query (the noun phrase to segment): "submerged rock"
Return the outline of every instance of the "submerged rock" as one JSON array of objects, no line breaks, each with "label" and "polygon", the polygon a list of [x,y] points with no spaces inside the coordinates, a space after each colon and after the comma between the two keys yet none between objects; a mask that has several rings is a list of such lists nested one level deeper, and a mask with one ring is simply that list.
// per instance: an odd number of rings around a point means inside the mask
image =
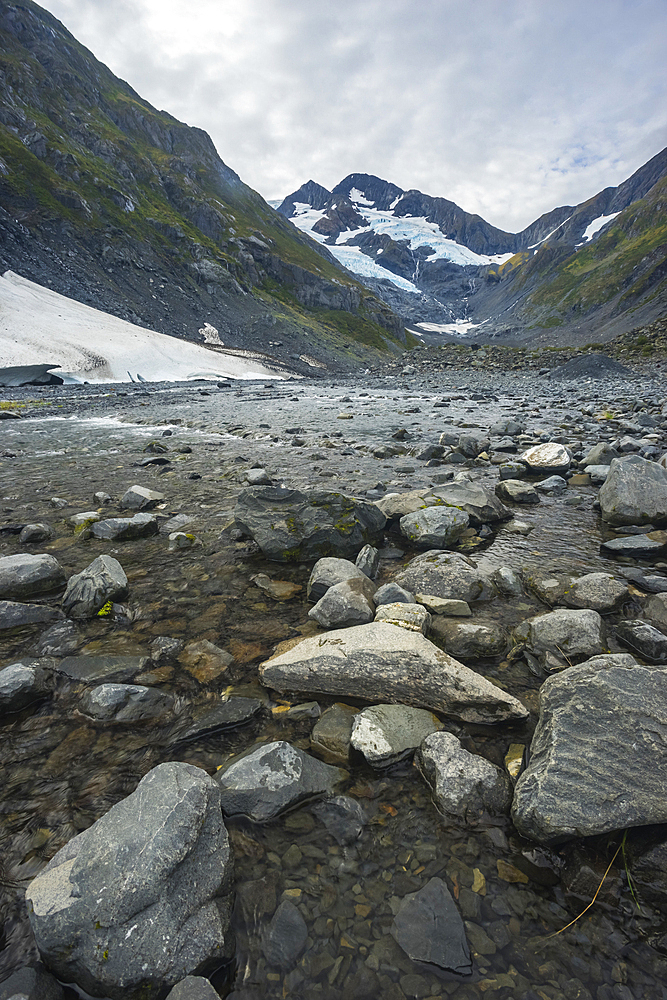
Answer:
[{"label": "submerged rock", "polygon": [[468,823],[478,822],[486,814],[499,815],[508,811],[511,800],[511,786],[508,778],[498,767],[481,757],[465,750],[456,736],[447,732],[440,732],[427,736],[418,750],[415,761],[432,790],[437,807],[446,818],[462,820]]},{"label": "submerged rock", "polygon": [[357,800],[345,795],[331,797],[312,806],[312,811],[338,843],[344,845],[349,845],[358,839],[366,823],[366,819],[363,809]]},{"label": "submerged rock", "polygon": [[0,670],[0,711],[8,713],[17,712],[28,705],[45,697],[50,692],[49,676],[38,661],[32,662],[24,660],[9,665]]},{"label": "submerged rock", "polygon": [[151,664],[150,658],[146,656],[119,656],[107,655],[93,656],[82,655],[78,656],[68,656],[59,661],[56,670],[74,680],[81,681],[88,684],[97,684],[105,682],[112,682],[123,683],[129,681],[135,676],[148,669]]},{"label": "submerged rock", "polygon": [[43,605],[19,603],[11,601],[4,600],[0,602],[0,630],[4,630],[36,624],[52,622],[63,617],[60,610]]},{"label": "submerged rock", "polygon": [[312,490],[308,492],[277,487],[256,487],[241,491],[235,510],[236,525],[255,540],[267,558],[282,562],[300,561],[331,555],[347,558],[354,558],[364,544],[377,544],[381,539],[380,534],[386,522],[386,518],[375,504],[357,500],[339,493]]},{"label": "submerged rock", "polygon": [[262,950],[268,965],[286,971],[293,967],[306,945],[308,933],[307,927],[301,913],[291,901],[285,899],[278,907],[262,937]]},{"label": "submerged rock", "polygon": [[445,883],[439,878],[432,878],[423,888],[416,892],[407,894],[401,902],[391,928],[391,934],[399,945],[412,961],[453,972],[459,975],[468,975],[472,970],[472,961],[463,922],[455,903]]},{"label": "submerged rock", "polygon": [[302,800],[325,794],[332,794],[335,786],[348,776],[346,771],[326,764],[293,747],[285,741],[278,741],[260,746],[247,755],[235,759],[214,776],[221,789],[223,813],[229,816],[243,815],[256,822],[266,822]]},{"label": "submerged rock", "polygon": [[101,721],[134,722],[163,715],[170,711],[173,706],[173,696],[152,688],[137,685],[117,684],[104,684],[85,692],[80,706],[85,714]]},{"label": "submerged rock", "polygon": [[283,653],[279,652],[260,666],[260,675],[265,685],[279,691],[294,690],[360,698],[373,702],[390,701],[429,709],[467,721],[485,723],[524,719],[528,713],[518,700],[443,652],[421,634],[382,622],[330,632],[326,635],[305,639]]},{"label": "submerged rock", "polygon": [[667,740],[667,669],[640,665],[628,654],[610,654],[593,658],[545,681],[540,691],[540,717],[531,746],[530,763],[517,782],[512,810],[513,821],[521,834],[542,842],[554,844],[571,838],[593,836],[614,830],[667,822],[667,801],[664,795],[667,771],[664,747]]},{"label": "submerged rock", "polygon": [[349,754],[351,735],[354,719],[360,709],[341,703],[336,703],[329,708],[325,710],[313,729],[311,740],[311,746],[326,763],[347,765]]},{"label": "submerged rock", "polygon": [[228,836],[221,816],[219,787],[204,771],[183,762],[162,763],[143,778],[134,793],[111,808],[103,817],[61,849],[31,884],[26,893],[31,924],[42,958],[60,979],[90,994],[118,1000],[141,1000],[160,997],[186,975],[214,968],[230,955],[229,929],[231,905],[232,864]]}]

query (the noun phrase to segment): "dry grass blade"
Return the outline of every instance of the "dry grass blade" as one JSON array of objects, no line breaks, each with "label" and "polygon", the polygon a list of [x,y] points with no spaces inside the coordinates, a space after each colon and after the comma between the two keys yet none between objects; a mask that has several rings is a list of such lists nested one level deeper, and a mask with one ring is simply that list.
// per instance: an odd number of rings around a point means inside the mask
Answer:
[{"label": "dry grass blade", "polygon": [[552,934],[547,936],[546,941],[561,934],[576,923],[594,904],[601,890],[607,876],[611,868],[623,845],[623,841],[616,850],[604,874],[590,903],[569,923],[562,928]]}]

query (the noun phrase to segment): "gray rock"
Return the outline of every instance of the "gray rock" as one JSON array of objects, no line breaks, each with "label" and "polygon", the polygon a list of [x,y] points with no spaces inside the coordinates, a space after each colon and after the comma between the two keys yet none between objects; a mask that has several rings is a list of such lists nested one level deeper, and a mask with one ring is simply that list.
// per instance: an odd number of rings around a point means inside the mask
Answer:
[{"label": "gray rock", "polygon": [[155,689],[138,685],[118,684],[107,683],[86,691],[81,699],[81,709],[86,715],[101,721],[132,722],[164,715],[173,708],[173,696]]},{"label": "gray rock", "polygon": [[649,599],[645,607],[645,613],[648,618],[661,629],[667,629],[667,592],[656,593],[651,599]]},{"label": "gray rock", "polygon": [[247,470],[246,479],[250,487],[255,486],[272,485],[272,480],[264,468],[254,468]]},{"label": "gray rock", "polygon": [[0,630],[5,630],[37,624],[41,624],[55,621],[63,617],[62,611],[43,605],[27,604],[3,600],[0,603]]},{"label": "gray rock", "polygon": [[363,810],[358,801],[348,796],[341,795],[332,797],[317,803],[312,808],[313,814],[323,823],[327,830],[336,840],[339,844],[349,845],[358,839],[366,823],[366,818]]},{"label": "gray rock", "polygon": [[523,586],[519,574],[509,566],[502,566],[493,571],[492,580],[497,590],[502,596],[511,597],[520,597],[523,593]]},{"label": "gray rock", "polygon": [[42,523],[33,523],[24,526],[19,535],[19,542],[22,544],[30,544],[39,543],[48,540],[53,537],[53,530],[49,525]]},{"label": "gray rock", "polygon": [[192,741],[203,738],[217,732],[233,729],[245,724],[257,717],[264,709],[263,703],[258,699],[239,696],[234,696],[210,709],[196,718],[178,738],[178,742]]},{"label": "gray rock", "polygon": [[373,702],[388,701],[414,705],[471,722],[496,722],[526,718],[527,712],[521,703],[481,676],[453,659],[420,634],[382,622],[332,632],[327,635],[304,639],[292,648],[260,664],[260,675],[265,685],[279,691],[293,690],[355,697]]},{"label": "gray rock", "polygon": [[525,466],[518,461],[516,462],[507,462],[498,466],[499,478],[501,481],[516,480],[518,476],[525,473]]},{"label": "gray rock", "polygon": [[374,767],[387,767],[408,756],[418,747],[427,736],[441,730],[443,726],[439,719],[430,712],[404,705],[381,704],[364,709],[354,719],[351,737],[351,746],[363,755],[368,763]]},{"label": "gray rock", "polygon": [[221,787],[222,808],[225,815],[232,816],[243,815],[256,822],[267,822],[304,799],[333,794],[334,787],[347,777],[347,772],[319,761],[284,741],[277,741],[254,748],[249,754],[233,760],[216,774],[215,779]]},{"label": "gray rock", "polygon": [[564,446],[555,442],[547,442],[528,449],[520,456],[520,460],[532,471],[539,472],[563,473],[567,471],[571,463],[571,459],[568,451]]},{"label": "gray rock", "polygon": [[474,561],[459,553],[436,550],[430,550],[414,558],[395,579],[395,583],[413,593],[423,593],[446,599],[462,600],[469,604],[474,601],[487,599],[494,594],[495,588],[488,574],[479,569]]},{"label": "gray rock", "polygon": [[551,606],[561,602],[565,594],[571,587],[575,579],[570,575],[564,573],[558,569],[525,567],[522,574],[527,588],[533,592],[542,602]]},{"label": "gray rock", "polygon": [[519,833],[544,843],[555,844],[573,837],[588,837],[614,830],[667,822],[667,801],[664,795],[667,771],[664,747],[667,740],[667,670],[638,665],[629,654],[612,654],[593,658],[545,681],[540,691],[540,717],[531,746],[530,763],[516,784],[512,815]]},{"label": "gray rock", "polygon": [[667,470],[655,462],[649,461],[636,455],[621,459],[614,459],[611,463],[609,475],[600,490],[599,499],[603,519],[613,525],[635,525],[652,524],[658,527],[667,526]]},{"label": "gray rock", "polygon": [[375,614],[373,596],[377,588],[374,583],[365,577],[347,580],[330,587],[308,613],[308,617],[316,621],[324,628],[344,628],[367,623],[373,621]]},{"label": "gray rock", "polygon": [[386,517],[388,521],[396,519],[422,508],[429,503],[430,489],[401,493],[388,493],[381,499],[376,501],[376,505]]},{"label": "gray rock", "polygon": [[99,521],[91,525],[91,534],[97,538],[116,541],[134,540],[158,534],[158,523],[156,518],[148,513],[139,513],[130,518],[112,518]]},{"label": "gray rock", "polygon": [[410,604],[415,603],[415,596],[411,593],[393,582],[390,582],[378,588],[373,599],[376,607],[384,604],[399,603],[405,603]]},{"label": "gray rock", "polygon": [[128,489],[121,499],[120,504],[121,509],[128,509],[140,511],[154,508],[159,503],[165,499],[164,494],[142,487],[138,485],[134,485]]},{"label": "gray rock", "polygon": [[402,602],[381,605],[376,611],[374,620],[387,622],[412,631],[418,631],[427,636],[431,625],[431,616],[421,604],[409,604]]},{"label": "gray rock", "polygon": [[344,765],[348,763],[351,734],[354,718],[359,710],[352,706],[341,703],[336,703],[329,708],[325,710],[313,729],[311,737],[311,747],[329,764]]},{"label": "gray rock", "polygon": [[188,976],[176,985],[169,993],[165,1000],[219,1000],[219,995],[207,978],[195,976]]},{"label": "gray rock", "polygon": [[123,683],[129,681],[136,675],[148,669],[151,663],[150,658],[145,656],[115,656],[111,655],[89,656],[67,656],[57,664],[57,671],[72,679],[92,685],[107,682]]},{"label": "gray rock", "polygon": [[242,491],[235,506],[236,525],[255,540],[267,558],[281,562],[301,561],[331,555],[346,558],[353,558],[365,543],[374,544],[379,543],[386,519],[375,504],[354,499],[339,493],[312,490],[307,492],[276,487],[254,487]]},{"label": "gray rock", "polygon": [[456,508],[444,506],[432,506],[407,514],[400,519],[400,530],[402,535],[418,547],[429,549],[449,547],[456,542],[468,527],[470,519],[467,513]]},{"label": "gray rock", "polygon": [[120,563],[113,556],[101,555],[95,559],[83,571],[70,577],[63,599],[63,606],[67,614],[75,618],[93,617],[109,601],[119,601],[125,598],[128,592],[128,580]]},{"label": "gray rock", "polygon": [[629,597],[627,587],[610,574],[604,573],[592,573],[578,578],[564,595],[562,600],[567,607],[579,609],[590,609],[603,613],[617,610]]},{"label": "gray rock", "polygon": [[184,528],[193,523],[196,519],[195,515],[183,513],[174,516],[159,524],[159,534],[168,536],[173,533],[178,532],[182,532]]},{"label": "gray rock", "polygon": [[644,659],[652,663],[663,664],[667,663],[667,636],[660,630],[652,625],[641,620],[621,620],[616,627],[616,636],[623,645],[637,653]]},{"label": "gray rock", "polygon": [[535,504],[540,502],[540,498],[535,488],[530,484],[519,480],[511,479],[507,479],[499,482],[495,488],[496,495],[506,502],[525,504]]},{"label": "gray rock", "polygon": [[655,531],[648,534],[625,536],[608,540],[602,543],[600,547],[603,553],[618,556],[629,556],[633,558],[646,558],[660,555],[667,551],[667,531]]},{"label": "gray rock", "polygon": [[63,657],[74,654],[85,640],[74,624],[68,620],[63,620],[55,623],[42,634],[32,648],[32,653],[38,657],[47,656]]},{"label": "gray rock", "polygon": [[374,580],[377,575],[379,567],[380,557],[379,550],[373,546],[369,545],[365,545],[360,551],[357,556],[355,562],[356,567],[362,571],[365,575]]},{"label": "gray rock", "polygon": [[190,548],[198,543],[196,536],[190,533],[178,532],[171,532],[168,536],[168,552],[175,552]]},{"label": "gray rock", "polygon": [[415,598],[416,603],[423,605],[428,611],[438,615],[458,617],[470,617],[472,614],[470,607],[465,601],[450,599],[444,599],[428,594],[417,594]]},{"label": "gray rock", "polygon": [[31,924],[41,956],[58,977],[88,993],[117,1000],[141,1000],[162,995],[187,975],[218,965],[230,954],[229,937],[232,871],[229,843],[221,812],[219,786],[202,770],[182,762],[161,763],[144,777],[132,795],[113,806],[107,814],[61,849],[31,884],[26,893]]},{"label": "gray rock", "polygon": [[571,664],[606,652],[606,632],[603,620],[598,613],[592,610],[563,610],[552,611],[523,622],[516,631],[517,638],[524,640],[532,654],[536,657],[545,669],[561,669]]},{"label": "gray rock", "polygon": [[46,554],[18,554],[0,558],[0,599],[17,600],[51,592],[65,585],[65,578],[62,568],[53,556]]},{"label": "gray rock", "polygon": [[49,675],[38,663],[24,660],[9,665],[0,670],[0,711],[10,713],[19,711],[28,705],[45,697],[50,692]]},{"label": "gray rock", "polygon": [[455,903],[445,883],[439,878],[433,878],[418,892],[407,894],[402,900],[391,928],[391,934],[399,945],[412,961],[450,971],[460,975],[468,975],[472,969],[472,961],[462,920]]},{"label": "gray rock", "polygon": [[314,566],[307,585],[307,595],[310,600],[317,601],[324,595],[329,588],[342,582],[354,579],[366,579],[367,575],[350,560],[331,557],[327,557],[318,560]]},{"label": "gray rock", "polygon": [[538,492],[547,495],[560,495],[566,490],[568,485],[566,480],[561,476],[554,475],[536,483],[535,488]]},{"label": "gray rock", "polygon": [[306,924],[300,912],[290,900],[284,900],[278,907],[271,921],[262,936],[261,942],[262,950],[268,965],[286,971],[293,967],[306,945],[308,933]]},{"label": "gray rock", "polygon": [[174,661],[182,651],[185,645],[184,640],[177,639],[166,636],[158,636],[152,641],[150,646],[151,652],[151,658],[156,665],[162,665]]},{"label": "gray rock", "polygon": [[512,418],[502,418],[490,426],[490,433],[496,435],[507,435],[511,437],[517,436],[525,431],[525,424],[517,421]]},{"label": "gray rock", "polygon": [[459,436],[458,443],[458,449],[461,454],[468,458],[474,459],[484,452],[488,451],[490,447],[490,439],[482,433],[469,432],[465,432]]},{"label": "gray rock", "polygon": [[591,448],[582,460],[583,467],[590,466],[610,466],[611,461],[620,457],[618,452],[606,442],[600,442]]},{"label": "gray rock", "polygon": [[61,986],[55,978],[49,974],[42,964],[38,962],[33,966],[24,968],[17,971],[0,983],[0,1000],[63,1000],[64,994]]},{"label": "gray rock", "polygon": [[592,483],[596,485],[604,483],[608,476],[610,469],[610,465],[588,465],[584,467],[584,472],[590,476]]},{"label": "gray rock", "polygon": [[501,815],[508,811],[512,798],[511,785],[507,776],[495,765],[480,756],[471,754],[463,748],[456,736],[447,732],[440,732],[426,737],[416,755],[415,761],[425,779],[432,788],[436,806],[445,818],[462,820],[467,823],[477,823],[487,815]]},{"label": "gray rock", "polygon": [[449,618],[441,617],[435,619],[432,628],[433,635],[442,643],[449,654],[462,660],[494,657],[504,652],[507,644],[507,637],[501,626],[493,623],[485,624],[469,621],[456,621]]},{"label": "gray rock", "polygon": [[466,481],[461,481],[437,487],[431,491],[432,504],[440,503],[458,508],[468,514],[471,527],[479,527],[483,524],[491,524],[511,518],[513,513],[506,508],[494,494],[477,483]]}]

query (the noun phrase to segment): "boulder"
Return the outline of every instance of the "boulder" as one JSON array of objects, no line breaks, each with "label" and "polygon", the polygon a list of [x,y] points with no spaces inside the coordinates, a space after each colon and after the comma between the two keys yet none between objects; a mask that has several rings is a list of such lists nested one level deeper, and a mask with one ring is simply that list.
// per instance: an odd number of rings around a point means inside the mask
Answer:
[{"label": "boulder", "polygon": [[433,489],[431,495],[433,504],[443,504],[455,507],[467,513],[472,527],[479,527],[483,524],[491,524],[511,518],[512,514],[493,493],[477,483],[466,481],[447,484]]},{"label": "boulder", "polygon": [[538,492],[547,495],[560,495],[567,489],[568,483],[562,476],[554,475],[536,483],[535,488]]},{"label": "boulder", "polygon": [[620,457],[618,451],[605,442],[600,442],[592,447],[587,453],[580,464],[585,467],[590,466],[603,466],[610,467],[611,461]]},{"label": "boulder", "polygon": [[392,581],[378,588],[373,599],[376,607],[384,604],[401,603],[411,604],[415,602],[415,596]]},{"label": "boulder", "polygon": [[230,933],[232,870],[229,842],[221,812],[219,787],[204,771],[187,763],[172,762],[159,765],[144,777],[133,794],[114,805],[108,813],[62,848],[30,885],[26,893],[30,921],[42,959],[63,982],[75,983],[82,992],[115,1000],[142,1000],[161,997],[187,975],[205,972],[230,957]]},{"label": "boulder", "polygon": [[138,685],[118,684],[107,683],[96,687],[84,693],[81,703],[81,709],[86,715],[101,721],[134,722],[149,718],[154,718],[168,713],[173,708],[173,696],[155,689]]},{"label": "boulder", "polygon": [[495,493],[505,502],[525,504],[536,504],[540,502],[540,498],[535,488],[531,484],[515,479],[506,479],[500,481],[495,487]]},{"label": "boulder", "polygon": [[590,609],[603,613],[617,610],[629,597],[627,586],[614,578],[611,574],[603,573],[591,573],[577,579],[564,595],[562,601],[568,608],[583,609]]},{"label": "boulder", "polygon": [[600,547],[603,555],[628,556],[634,558],[649,558],[661,555],[667,551],[667,530],[657,530],[647,534],[629,535],[610,539],[602,543]]},{"label": "boulder", "polygon": [[33,523],[31,524],[26,524],[22,529],[19,535],[19,540],[20,544],[30,544],[41,543],[48,540],[53,537],[53,531],[51,527],[44,523]]},{"label": "boulder", "polygon": [[516,785],[511,817],[520,834],[551,845],[572,838],[594,836],[614,830],[667,822],[667,802],[663,791],[667,780],[667,764],[664,749],[667,739],[667,671],[659,667],[640,666],[630,654],[610,654],[593,658],[545,681],[540,691],[540,717],[531,746],[530,763]]},{"label": "boulder", "polygon": [[464,432],[459,436],[458,443],[458,451],[467,458],[474,459],[483,453],[488,451],[490,447],[490,439],[482,433],[468,432]]},{"label": "boulder", "polygon": [[373,596],[377,588],[371,580],[364,576],[341,582],[329,588],[316,604],[308,611],[308,617],[316,621],[324,628],[344,628],[367,623],[373,621],[375,613]]},{"label": "boulder", "polygon": [[664,630],[667,629],[667,591],[661,593],[657,593],[652,597],[648,601],[645,608],[645,614],[656,626]]},{"label": "boulder", "polygon": [[154,508],[159,503],[165,499],[164,494],[142,487],[138,485],[134,485],[128,489],[121,499],[120,504],[121,509],[128,509],[140,511]]},{"label": "boulder", "polygon": [[130,518],[112,518],[99,521],[91,525],[90,530],[94,538],[117,541],[135,540],[140,538],[149,537],[158,533],[158,523],[156,518],[148,513],[139,513]]},{"label": "boulder", "polygon": [[338,493],[313,490],[307,492],[276,487],[255,487],[241,491],[235,510],[236,525],[255,540],[267,558],[281,562],[301,561],[332,555],[345,558],[354,558],[365,543],[378,544],[387,519],[375,504],[354,499]]},{"label": "boulder", "polygon": [[462,600],[469,604],[474,601],[487,599],[494,594],[495,588],[488,574],[479,569],[474,561],[462,554],[438,550],[430,550],[416,557],[408,563],[404,570],[397,575],[394,582],[412,593],[420,592],[445,599]]},{"label": "boulder", "polygon": [[313,729],[311,737],[311,746],[328,764],[346,764],[348,760],[351,735],[354,719],[359,709],[343,703],[336,703],[329,708],[325,710]]},{"label": "boulder", "polygon": [[421,745],[414,760],[432,789],[436,806],[445,818],[472,823],[478,822],[486,815],[502,815],[508,811],[512,797],[510,780],[498,767],[480,756],[472,754],[465,750],[456,736],[448,732],[439,732],[428,736]]},{"label": "boulder", "polygon": [[430,612],[437,615],[450,616],[469,617],[473,614],[468,604],[464,601],[452,599],[445,599],[434,596],[436,595],[418,593],[415,598],[416,603],[422,605]]},{"label": "boulder", "polygon": [[376,502],[376,506],[385,516],[388,521],[400,518],[407,514],[422,508],[428,504],[431,493],[430,489],[420,490],[402,493],[387,492],[384,497]]},{"label": "boulder", "polygon": [[425,508],[403,516],[400,520],[400,530],[402,535],[418,547],[428,549],[441,549],[449,547],[454,544],[468,527],[470,519],[467,513],[456,508],[439,506]]},{"label": "boulder", "polygon": [[19,969],[0,983],[0,1000],[63,1000],[64,996],[63,989],[56,979],[50,975],[41,963],[37,962],[32,966]]},{"label": "boulder", "polygon": [[83,571],[70,577],[63,599],[63,608],[68,615],[74,618],[81,618],[93,616],[109,601],[119,601],[125,598],[128,592],[128,580],[120,563],[113,556],[101,555],[94,560]]},{"label": "boulder", "polygon": [[516,481],[518,476],[525,473],[525,466],[517,461],[513,461],[511,462],[506,462],[498,466],[499,480],[504,481],[511,480]]},{"label": "boulder", "polygon": [[10,713],[19,711],[28,705],[47,696],[50,691],[49,678],[48,672],[36,661],[22,660],[9,665],[0,670],[0,713]]},{"label": "boulder", "polygon": [[485,624],[471,621],[457,621],[442,616],[435,619],[432,627],[432,631],[437,640],[441,642],[448,653],[453,656],[464,660],[495,657],[505,651],[507,644],[507,637],[502,627],[494,623]]},{"label": "boulder", "polygon": [[444,881],[439,878],[432,878],[424,887],[416,892],[407,894],[401,901],[391,928],[391,934],[410,959],[422,965],[446,970],[461,975],[468,975],[472,970],[472,961],[463,922],[455,903]]},{"label": "boulder", "polygon": [[0,557],[0,599],[19,600],[51,592],[65,585],[65,578],[62,568],[53,556],[46,554],[22,554]]},{"label": "boulder", "polygon": [[219,1000],[219,995],[207,978],[193,976],[188,976],[176,985],[169,993],[166,1000]]},{"label": "boulder", "polygon": [[564,446],[555,442],[547,442],[527,449],[520,457],[520,461],[524,463],[532,472],[561,474],[569,469],[571,462],[570,454]]},{"label": "boulder", "polygon": [[606,632],[603,621],[599,614],[592,610],[564,610],[559,609],[524,621],[516,630],[516,636],[521,641],[525,641],[528,648],[545,669],[560,669],[606,651]]},{"label": "boulder", "polygon": [[324,763],[283,741],[277,741],[254,748],[248,754],[235,758],[216,773],[215,779],[220,786],[223,814],[230,816],[243,815],[255,822],[267,822],[303,800],[323,795],[331,795],[338,784],[348,776],[346,771]]},{"label": "boulder", "polygon": [[603,519],[613,525],[642,525],[651,524],[657,527],[667,526],[667,470],[658,464],[636,455],[621,459],[615,459],[611,462],[609,474],[600,490],[599,499]]},{"label": "boulder", "polygon": [[390,604],[381,605],[376,611],[374,620],[387,622],[412,631],[418,631],[427,636],[431,625],[431,616],[421,604],[409,604],[401,602]]},{"label": "boulder", "polygon": [[325,557],[317,561],[311,572],[307,587],[307,595],[309,599],[316,602],[324,595],[329,588],[339,583],[354,579],[367,579],[367,575],[350,560],[331,557]]},{"label": "boulder", "polygon": [[279,651],[260,666],[260,675],[265,685],[279,691],[319,692],[336,696],[349,696],[373,702],[388,701],[414,705],[467,721],[485,723],[524,719],[528,713],[519,701],[442,651],[422,635],[384,622],[373,623],[305,639],[284,652]]},{"label": "boulder", "polygon": [[355,566],[371,579],[375,579],[379,568],[380,557],[379,550],[373,546],[369,545],[365,545],[359,552],[355,561]]},{"label": "boulder", "polygon": [[387,767],[410,755],[422,742],[430,734],[440,731],[444,727],[439,719],[430,712],[404,705],[379,704],[365,709],[358,713],[354,720],[351,736],[351,746],[365,757],[366,761],[373,767]]},{"label": "boulder", "polygon": [[13,601],[1,600],[0,605],[0,631],[37,624],[42,624],[62,619],[63,615],[60,610],[43,605],[18,603]]}]

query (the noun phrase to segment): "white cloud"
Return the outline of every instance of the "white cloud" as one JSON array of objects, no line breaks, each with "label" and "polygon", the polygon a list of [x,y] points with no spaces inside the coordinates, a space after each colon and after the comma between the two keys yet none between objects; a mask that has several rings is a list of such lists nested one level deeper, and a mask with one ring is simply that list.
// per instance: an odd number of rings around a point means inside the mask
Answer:
[{"label": "white cloud", "polygon": [[374,173],[402,186],[446,197],[500,227],[516,231],[557,205],[578,202],[623,179],[667,143],[667,106],[663,40],[667,34],[667,6],[663,0],[570,0],[506,0],[502,5],[454,0],[234,0],[126,0],[45,0],[44,5],[102,60],[153,104],[210,133],[223,159],[266,198],[283,197],[311,177],[330,188],[351,171]]}]

